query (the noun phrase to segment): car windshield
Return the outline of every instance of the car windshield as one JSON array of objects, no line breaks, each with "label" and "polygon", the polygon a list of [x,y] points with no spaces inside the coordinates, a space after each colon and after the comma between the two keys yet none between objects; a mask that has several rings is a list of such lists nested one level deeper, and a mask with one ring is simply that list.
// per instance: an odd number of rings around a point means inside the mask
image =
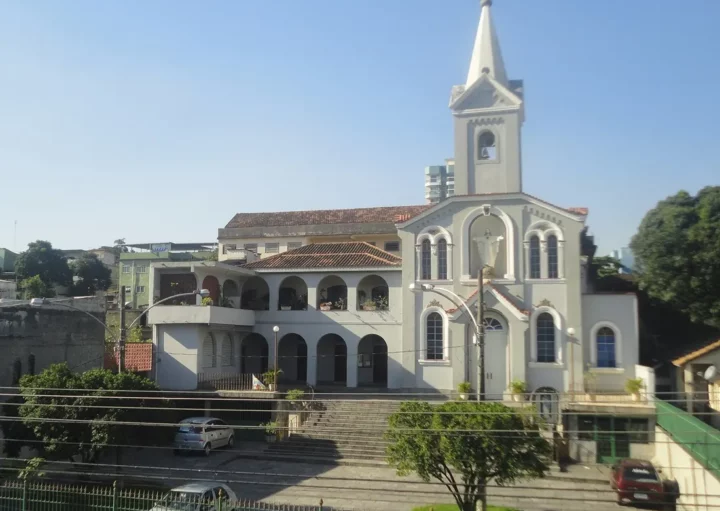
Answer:
[{"label": "car windshield", "polygon": [[201,497],[201,493],[196,493],[176,491],[170,491],[163,499],[161,504],[163,508],[180,511],[195,511],[199,502]]},{"label": "car windshield", "polygon": [[658,478],[657,474],[654,469],[650,468],[640,467],[629,467],[625,469],[623,475],[624,479],[640,482],[657,482]]},{"label": "car windshield", "polygon": [[190,425],[191,424],[185,424],[180,426],[179,431],[185,433],[189,433],[198,434],[202,433],[202,427]]}]

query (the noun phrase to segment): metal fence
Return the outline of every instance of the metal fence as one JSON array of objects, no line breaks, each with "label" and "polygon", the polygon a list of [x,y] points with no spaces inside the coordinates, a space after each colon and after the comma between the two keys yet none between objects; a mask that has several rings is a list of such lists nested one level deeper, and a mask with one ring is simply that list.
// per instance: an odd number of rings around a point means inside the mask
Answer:
[{"label": "metal fence", "polygon": [[688,413],[667,402],[658,399],[655,403],[657,407],[657,423],[662,428],[679,444],[689,451],[693,457],[720,479],[720,431]]},{"label": "metal fence", "polygon": [[0,482],[0,511],[145,511],[157,506],[161,509],[197,509],[219,511],[321,511],[330,509],[316,506],[278,505],[245,500],[231,501],[224,497],[204,500],[200,497],[178,494],[174,496],[166,492],[132,489],[121,489],[116,486],[71,486],[56,484],[20,481]]},{"label": "metal fence", "polygon": [[227,373],[198,373],[198,390],[231,391],[246,391],[253,390],[253,374]]}]

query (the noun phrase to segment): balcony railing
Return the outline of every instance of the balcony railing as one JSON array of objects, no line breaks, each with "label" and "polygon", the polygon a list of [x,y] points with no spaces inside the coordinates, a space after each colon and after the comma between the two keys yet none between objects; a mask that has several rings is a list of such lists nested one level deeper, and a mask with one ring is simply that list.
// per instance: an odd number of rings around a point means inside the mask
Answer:
[{"label": "balcony railing", "polygon": [[[246,391],[253,390],[253,374],[227,373],[198,373],[198,390],[233,391]],[[255,375],[259,378],[260,375]]]}]

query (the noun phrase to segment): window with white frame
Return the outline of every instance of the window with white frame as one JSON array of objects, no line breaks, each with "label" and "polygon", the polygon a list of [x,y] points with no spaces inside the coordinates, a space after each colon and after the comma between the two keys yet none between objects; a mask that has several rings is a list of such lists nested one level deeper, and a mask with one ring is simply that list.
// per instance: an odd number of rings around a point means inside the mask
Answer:
[{"label": "window with white frame", "polygon": [[131,273],[132,269],[131,265],[125,264],[123,264],[122,267],[122,273],[127,274]]},{"label": "window with white frame", "polygon": [[430,240],[426,239],[422,241],[421,248],[421,279],[426,280],[431,280],[431,244]]},{"label": "window with white frame", "polygon": [[546,242],[547,244],[548,272],[548,278],[553,279],[557,279],[559,276],[558,253],[558,241],[557,236],[553,235],[549,235]]},{"label": "window with white frame", "polygon": [[125,290],[126,295],[127,294],[130,294],[132,291],[132,287],[130,286],[124,286]]},{"label": "window with white frame", "polygon": [[498,320],[494,318],[484,318],[483,323],[484,329],[486,332],[493,331],[502,331],[503,327],[502,323]]},{"label": "window with white frame", "polygon": [[228,254],[226,253],[230,250],[234,250],[236,249],[236,245],[234,244],[224,244],[223,247],[223,254]]},{"label": "window with white frame", "polygon": [[384,243],[384,250],[388,252],[396,252],[400,250],[400,242],[398,241],[389,241]]},{"label": "window with white frame", "polygon": [[448,264],[447,243],[445,239],[440,239],[437,244],[438,271],[438,280],[446,280],[448,277]]},{"label": "window with white frame", "polygon": [[432,312],[426,316],[426,360],[444,360],[443,320],[442,316],[436,312]]},{"label": "window with white frame", "polygon": [[615,368],[617,364],[616,357],[616,336],[614,330],[609,327],[601,327],[596,334],[596,343],[597,367],[602,368]]},{"label": "window with white frame", "polygon": [[144,293],[145,291],[145,286],[143,285],[137,285],[135,289],[136,293]]},{"label": "window with white frame", "polygon": [[538,315],[536,322],[536,335],[537,357],[537,362],[550,363],[556,363],[555,336],[555,326],[553,316],[549,313],[545,312]]},{"label": "window with white frame", "polygon": [[279,243],[265,243],[265,253],[268,254],[275,254],[279,252]]},{"label": "window with white frame", "polygon": [[529,265],[530,263],[530,278],[537,279],[541,278],[541,261],[540,244],[540,240],[538,236],[532,236],[530,239],[530,246],[529,250],[530,258]]},{"label": "window with white frame", "polygon": [[247,243],[245,244],[244,245],[244,249],[249,251],[256,252],[257,252],[258,248],[258,244],[256,243]]},{"label": "window with white frame", "polygon": [[147,273],[148,270],[148,266],[147,265],[143,265],[141,266],[136,266],[136,273]]}]

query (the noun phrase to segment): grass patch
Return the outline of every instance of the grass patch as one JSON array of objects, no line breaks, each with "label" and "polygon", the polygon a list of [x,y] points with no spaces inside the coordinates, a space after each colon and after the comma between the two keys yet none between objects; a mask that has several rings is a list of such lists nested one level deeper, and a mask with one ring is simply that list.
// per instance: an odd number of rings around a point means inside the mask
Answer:
[{"label": "grass patch", "polygon": [[[452,504],[436,504],[422,507],[414,508],[413,511],[459,511],[459,509],[456,505]],[[500,507],[488,505],[488,511],[519,511],[513,508]]]}]

